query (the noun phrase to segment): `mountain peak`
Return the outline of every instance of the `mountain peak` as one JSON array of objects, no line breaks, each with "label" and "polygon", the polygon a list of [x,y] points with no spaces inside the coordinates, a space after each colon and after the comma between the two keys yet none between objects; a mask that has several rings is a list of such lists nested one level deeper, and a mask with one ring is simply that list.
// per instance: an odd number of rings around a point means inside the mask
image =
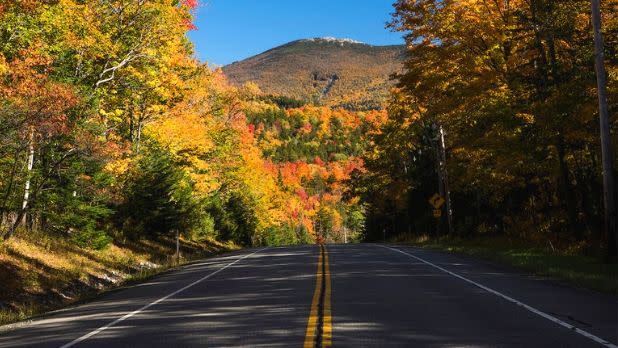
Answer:
[{"label": "mountain peak", "polygon": [[392,74],[400,72],[406,47],[397,45],[389,46],[375,46],[361,43],[351,39],[343,39],[327,37],[309,39],[297,40],[271,49],[249,58],[223,67],[223,71],[233,85],[240,85],[249,81],[257,83],[265,94],[290,97],[312,103],[355,110],[380,109],[388,97],[388,92],[394,82],[389,78]]},{"label": "mountain peak", "polygon": [[348,38],[323,37],[322,37],[314,37],[316,38],[311,38],[300,40],[302,42],[321,42],[334,43],[338,43],[342,45],[345,44],[366,44],[363,42],[359,41]]}]

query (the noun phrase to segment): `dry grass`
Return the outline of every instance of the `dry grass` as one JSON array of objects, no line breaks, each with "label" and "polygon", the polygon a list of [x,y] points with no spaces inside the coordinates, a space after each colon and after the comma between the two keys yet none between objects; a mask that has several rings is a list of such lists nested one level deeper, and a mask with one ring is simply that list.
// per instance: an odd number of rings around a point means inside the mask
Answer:
[{"label": "dry grass", "polygon": [[113,244],[101,251],[82,249],[62,239],[42,234],[32,233],[26,237],[14,238],[0,245],[0,325],[19,321],[78,301],[127,282],[145,278],[163,271],[177,264],[235,249],[234,245],[224,244],[211,240],[199,242],[181,240],[181,260],[176,260],[173,256],[175,249],[175,241],[171,239],[129,241]]}]

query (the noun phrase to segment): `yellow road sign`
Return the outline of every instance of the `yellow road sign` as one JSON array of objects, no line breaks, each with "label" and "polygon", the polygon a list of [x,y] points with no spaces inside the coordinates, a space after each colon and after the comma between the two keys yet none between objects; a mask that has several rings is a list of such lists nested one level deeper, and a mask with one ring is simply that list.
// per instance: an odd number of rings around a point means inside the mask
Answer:
[{"label": "yellow road sign", "polygon": [[445,202],[444,198],[440,195],[437,193],[435,193],[429,200],[429,204],[433,206],[436,209],[440,209],[440,208]]},{"label": "yellow road sign", "polygon": [[434,209],[433,212],[433,216],[436,218],[440,218],[442,214],[442,211],[439,209]]}]

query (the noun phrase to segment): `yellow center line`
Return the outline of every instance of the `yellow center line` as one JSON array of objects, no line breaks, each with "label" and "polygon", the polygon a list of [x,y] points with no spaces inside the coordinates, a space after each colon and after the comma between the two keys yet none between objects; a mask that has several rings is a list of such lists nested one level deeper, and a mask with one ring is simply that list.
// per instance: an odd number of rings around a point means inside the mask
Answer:
[{"label": "yellow center line", "polygon": [[327,251],[325,247],[324,248],[325,277],[325,286],[324,303],[323,334],[322,347],[332,347],[332,329],[331,306],[331,282],[329,266],[329,260]]},{"label": "yellow center line", "polygon": [[[331,306],[331,282],[327,249],[324,246],[320,246],[316,279],[316,284],[311,307],[304,344],[304,348],[327,347],[332,347],[332,329]],[[320,342],[315,341],[320,338]],[[321,329],[321,335],[318,333]]]},{"label": "yellow center line", "polygon": [[322,279],[321,275],[322,265],[323,260],[321,250],[320,248],[318,263],[316,281],[316,285],[313,297],[312,302],[309,318],[308,320],[306,334],[304,344],[304,348],[315,348],[316,344],[315,345],[316,332],[318,320],[318,308],[320,300],[320,296],[322,284]]}]

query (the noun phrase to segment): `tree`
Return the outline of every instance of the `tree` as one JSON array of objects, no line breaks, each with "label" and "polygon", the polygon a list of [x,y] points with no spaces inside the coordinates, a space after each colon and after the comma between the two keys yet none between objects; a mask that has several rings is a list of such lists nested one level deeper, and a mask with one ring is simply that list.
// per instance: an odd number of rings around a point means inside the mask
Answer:
[{"label": "tree", "polygon": [[[11,226],[4,234],[4,240],[9,239],[20,225],[25,221],[26,213],[31,208],[31,196],[37,195],[62,163],[76,152],[76,148],[69,146],[62,149],[58,148],[55,143],[67,135],[76,124],[69,119],[67,112],[78,104],[78,99],[73,92],[70,86],[55,82],[50,80],[47,74],[38,71],[49,66],[49,59],[33,50],[23,50],[20,55],[11,62],[3,80],[4,84],[0,85],[0,96],[3,102],[4,115],[7,127],[7,135],[16,137],[10,140],[16,142],[15,151],[16,155],[23,151],[26,163],[24,176],[23,197],[15,220]],[[35,163],[35,150],[40,153],[49,148],[60,150],[59,156],[50,160],[47,166],[37,170],[37,183],[33,186]],[[3,204],[6,209],[11,192],[15,187],[15,178],[17,171],[13,169]],[[15,155],[13,168],[17,168],[17,164],[20,159]]]},{"label": "tree", "polygon": [[188,228],[187,224],[192,221],[191,216],[195,213],[193,210],[195,205],[191,198],[190,187],[185,180],[183,171],[174,163],[166,149],[154,144],[149,147],[149,151],[145,156],[141,157],[135,169],[129,177],[126,187],[128,193],[124,202],[118,209],[118,220],[122,225],[122,229],[132,238],[150,237],[169,234],[174,231],[183,231]]},{"label": "tree", "polygon": [[[404,72],[398,76],[399,84],[390,106],[390,119],[373,138],[374,149],[367,154],[369,172],[357,182],[367,184],[365,196],[393,191],[391,198],[369,204],[368,219],[379,234],[382,229],[404,230],[396,221],[416,221],[429,210],[424,196],[435,183],[426,179],[423,171],[431,167],[426,148],[426,128],[432,124],[440,124],[449,135],[446,153],[449,177],[453,195],[455,230],[470,233],[480,232],[513,233],[538,242],[549,240],[566,245],[574,243],[592,249],[604,245],[600,232],[601,202],[595,194],[602,183],[597,164],[600,151],[595,135],[595,96],[589,92],[595,88],[592,38],[590,30],[589,2],[581,0],[567,2],[547,0],[518,1],[455,0],[447,1],[430,0],[414,1],[401,0],[395,3],[396,12],[391,28],[405,33],[408,50]],[[614,20],[615,14],[608,4],[608,20]],[[609,29],[610,42],[614,42],[617,33]],[[609,79],[609,89],[615,88],[616,81]],[[427,231],[427,226],[416,226],[416,230]],[[610,70],[617,62],[609,60]]]}]

